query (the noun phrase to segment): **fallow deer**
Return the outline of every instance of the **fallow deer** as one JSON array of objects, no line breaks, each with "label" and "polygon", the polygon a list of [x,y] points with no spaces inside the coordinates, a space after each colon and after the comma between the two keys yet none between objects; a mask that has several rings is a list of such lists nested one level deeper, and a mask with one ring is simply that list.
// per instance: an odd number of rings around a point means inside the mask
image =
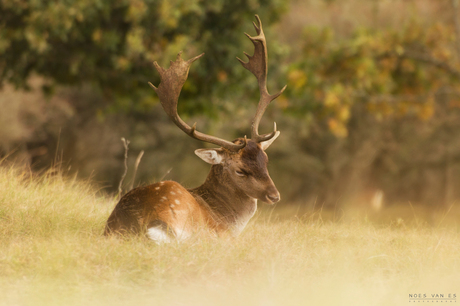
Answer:
[{"label": "fallow deer", "polygon": [[248,63],[238,59],[245,68],[255,75],[258,81],[260,98],[256,113],[252,121],[251,139],[239,138],[231,142],[196,131],[196,123],[191,127],[178,116],[177,107],[180,92],[188,76],[190,65],[204,54],[199,55],[185,62],[179,53],[175,62],[171,62],[170,68],[166,70],[154,62],[154,66],[159,73],[161,81],[158,88],[148,82],[156,92],[165,111],[175,124],[190,137],[220,146],[220,148],[195,150],[195,154],[206,162],[212,165],[205,182],[197,188],[187,189],[173,181],[165,181],[133,189],[121,198],[107,221],[104,234],[108,235],[112,233],[121,234],[129,233],[144,234],[157,242],[165,242],[174,239],[185,239],[202,227],[219,236],[228,233],[235,237],[242,231],[257,209],[257,199],[269,203],[277,203],[280,199],[280,195],[269,175],[267,168],[268,158],[265,151],[279,135],[275,122],[273,132],[267,134],[259,135],[258,129],[260,121],[269,103],[280,95],[286,87],[274,95],[269,94],[266,86],[267,74],[267,50],[266,41],[259,16],[255,15],[258,23],[253,22],[257,35],[253,37],[245,33],[254,45],[254,56],[245,54],[248,58]]}]

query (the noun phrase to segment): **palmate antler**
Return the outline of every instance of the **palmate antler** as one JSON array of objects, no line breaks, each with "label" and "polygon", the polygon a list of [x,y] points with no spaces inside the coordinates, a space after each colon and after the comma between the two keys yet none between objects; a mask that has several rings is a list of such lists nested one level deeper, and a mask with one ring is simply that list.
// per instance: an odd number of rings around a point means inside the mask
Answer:
[{"label": "palmate antler", "polygon": [[191,64],[205,54],[203,53],[185,62],[181,57],[181,51],[177,56],[176,61],[171,61],[170,67],[166,70],[158,65],[157,61],[153,62],[155,67],[159,73],[161,81],[157,89],[150,81],[149,84],[157,93],[164,110],[177,126],[187,134],[193,138],[220,146],[232,151],[237,151],[243,148],[246,144],[246,142],[240,145],[209,135],[200,132],[196,130],[196,123],[191,127],[182,120],[178,114],[177,109],[178,99],[182,88],[188,76],[189,69]]},{"label": "palmate antler", "polygon": [[248,58],[248,62],[245,62],[239,58],[237,58],[245,68],[254,74],[258,81],[260,96],[260,98],[256,113],[253,119],[251,127],[251,139],[256,142],[259,142],[268,140],[275,136],[276,132],[276,123],[274,123],[274,131],[268,134],[260,135],[259,136],[258,129],[260,121],[269,103],[278,97],[285,90],[286,86],[285,86],[277,93],[271,96],[268,92],[266,84],[267,80],[268,62],[268,58],[266,41],[261,21],[258,15],[255,16],[259,25],[256,25],[254,21],[253,24],[257,33],[257,36],[253,37],[246,33],[244,34],[254,43],[254,55],[250,56],[245,51],[244,53]]},{"label": "palmate antler", "polygon": [[[177,106],[180,92],[188,76],[190,65],[205,54],[199,55],[187,61],[182,60],[180,51],[175,62],[171,61],[170,67],[166,70],[154,62],[155,67],[159,73],[161,81],[158,88],[149,82],[149,84],[157,93],[164,110],[177,126],[187,134],[195,139],[214,144],[235,152],[245,147],[247,143],[246,136],[243,143],[237,144],[209,135],[200,132],[196,130],[196,123],[191,127],[184,122],[177,113]],[[286,86],[279,92],[273,95],[269,94],[266,86],[267,72],[267,51],[266,42],[261,23],[260,18],[256,15],[258,26],[253,22],[258,36],[252,37],[245,33],[255,46],[254,56],[250,56],[245,52],[244,54],[248,57],[249,61],[245,62],[238,58],[242,65],[256,76],[259,86],[260,98],[256,113],[252,121],[251,140],[257,142],[267,141],[276,135],[276,122],[274,125],[274,132],[262,135],[258,135],[258,126],[268,104],[279,96],[285,90]]]}]

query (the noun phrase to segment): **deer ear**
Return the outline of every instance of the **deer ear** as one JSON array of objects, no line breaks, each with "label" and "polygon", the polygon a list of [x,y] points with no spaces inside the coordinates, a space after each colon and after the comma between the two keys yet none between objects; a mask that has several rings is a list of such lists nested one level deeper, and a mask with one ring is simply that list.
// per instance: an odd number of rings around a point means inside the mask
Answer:
[{"label": "deer ear", "polygon": [[277,131],[274,136],[270,139],[266,141],[262,142],[260,142],[260,144],[263,150],[265,151],[277,138],[280,134],[280,131]]},{"label": "deer ear", "polygon": [[204,161],[210,164],[220,164],[223,160],[223,155],[220,149],[197,149],[194,153]]}]

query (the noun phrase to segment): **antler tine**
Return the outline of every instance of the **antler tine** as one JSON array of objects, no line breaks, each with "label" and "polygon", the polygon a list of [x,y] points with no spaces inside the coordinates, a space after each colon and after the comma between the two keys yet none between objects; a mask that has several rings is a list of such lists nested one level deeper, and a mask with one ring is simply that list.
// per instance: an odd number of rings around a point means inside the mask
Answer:
[{"label": "antler tine", "polygon": [[157,89],[150,81],[149,84],[157,93],[161,103],[165,111],[172,120],[180,129],[193,138],[220,146],[232,151],[237,151],[243,148],[246,144],[246,142],[240,145],[213,136],[202,133],[196,130],[196,123],[191,127],[180,118],[177,111],[177,106],[180,93],[183,86],[188,76],[190,65],[195,61],[204,55],[204,53],[185,61],[181,58],[181,52],[179,52],[175,62],[171,61],[170,67],[166,70],[159,66],[157,62],[153,63],[159,74],[161,81]]},{"label": "antler tine", "polygon": [[274,131],[268,134],[260,135],[259,136],[258,129],[260,121],[269,103],[278,97],[285,90],[286,86],[285,86],[277,93],[273,95],[269,94],[266,84],[267,80],[268,62],[268,58],[266,40],[261,21],[258,15],[255,15],[258,23],[253,22],[257,35],[253,37],[246,33],[244,34],[254,43],[254,55],[249,55],[244,53],[248,58],[248,62],[245,62],[239,58],[237,58],[243,66],[257,77],[259,88],[260,98],[256,113],[252,121],[251,132],[251,139],[256,142],[265,141],[275,136],[276,132],[276,123],[275,126]]}]

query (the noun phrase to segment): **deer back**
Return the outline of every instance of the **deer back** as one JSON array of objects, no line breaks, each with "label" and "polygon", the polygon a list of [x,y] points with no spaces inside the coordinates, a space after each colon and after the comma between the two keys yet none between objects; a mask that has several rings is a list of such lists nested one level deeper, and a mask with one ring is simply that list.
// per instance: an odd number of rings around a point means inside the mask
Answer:
[{"label": "deer back", "polygon": [[165,181],[142,187],[135,188],[122,197],[109,217],[106,226],[104,234],[107,235],[114,233],[119,234],[132,234],[146,233],[152,240],[164,240],[168,241],[172,238],[184,239],[189,237],[198,228],[209,228],[219,232],[219,224],[214,219],[210,211],[203,203],[199,204],[193,195],[186,189],[178,183],[173,181]]}]

